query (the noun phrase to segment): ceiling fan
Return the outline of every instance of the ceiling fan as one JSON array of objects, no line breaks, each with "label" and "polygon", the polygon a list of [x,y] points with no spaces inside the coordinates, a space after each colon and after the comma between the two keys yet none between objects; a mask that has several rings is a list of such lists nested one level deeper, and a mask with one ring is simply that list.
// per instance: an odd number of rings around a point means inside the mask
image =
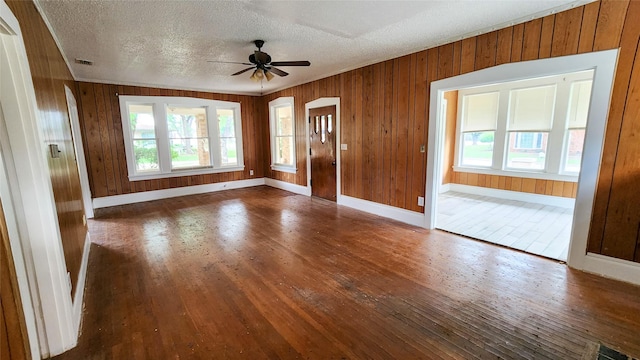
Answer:
[{"label": "ceiling fan", "polygon": [[237,72],[231,75],[232,76],[239,75],[253,69],[254,71],[250,78],[252,80],[258,82],[265,78],[269,81],[274,78],[274,74],[282,77],[288,75],[288,73],[277,68],[274,66],[310,66],[310,61],[283,61],[271,62],[271,56],[265,52],[262,52],[261,49],[264,44],[264,40],[255,40],[254,43],[258,49],[254,53],[249,56],[249,63],[243,62],[208,61],[210,62],[249,65],[250,67]]}]

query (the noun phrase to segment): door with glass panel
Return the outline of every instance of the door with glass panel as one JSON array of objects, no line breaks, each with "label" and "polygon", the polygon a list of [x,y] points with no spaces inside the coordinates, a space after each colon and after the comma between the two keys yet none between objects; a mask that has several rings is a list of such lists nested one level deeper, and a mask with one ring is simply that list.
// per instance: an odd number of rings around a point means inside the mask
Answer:
[{"label": "door with glass panel", "polygon": [[336,202],[336,153],[335,134],[336,106],[326,106],[328,107],[314,108],[309,110],[309,117],[310,141],[311,147],[310,151],[311,165],[311,181],[312,195]]}]

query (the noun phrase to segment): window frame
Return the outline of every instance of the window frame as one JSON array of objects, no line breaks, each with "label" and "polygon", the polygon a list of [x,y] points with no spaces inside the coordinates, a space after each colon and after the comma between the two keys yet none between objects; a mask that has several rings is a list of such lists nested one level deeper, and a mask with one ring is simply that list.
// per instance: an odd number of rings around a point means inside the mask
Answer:
[{"label": "window frame", "polygon": [[[242,133],[241,103],[233,102],[185,97],[119,95],[121,120],[129,180],[133,181],[175,177],[238,171],[244,171],[244,163]],[[170,145],[167,116],[167,107],[204,107],[207,115],[207,130],[209,141],[210,166],[172,169]],[[137,170],[136,166],[132,135],[130,129],[129,105],[151,105],[153,109],[153,115],[155,124],[158,158],[158,171],[152,172],[142,172]],[[237,164],[230,166],[222,166],[221,161],[219,127],[216,109],[231,109],[234,113],[234,127],[236,143]]]},{"label": "window frame", "polygon": [[[566,171],[563,161],[568,147],[569,119],[568,115],[571,85],[576,82],[593,79],[594,75],[593,70],[588,70],[545,77],[512,81],[496,84],[458,90],[458,107],[456,125],[456,144],[454,150],[454,171],[494,175],[500,175],[564,181],[576,181],[579,173]],[[511,91],[525,88],[543,86],[545,85],[556,85],[555,105],[551,127],[549,133],[546,154],[556,154],[560,156],[547,156],[544,169],[527,169],[511,168],[507,166],[507,162],[510,130],[508,126],[511,102]],[[493,155],[493,165],[489,167],[462,165],[463,125],[463,104],[464,96],[493,92],[500,91],[497,128],[494,134]]]},{"label": "window frame", "polygon": [[[295,106],[294,101],[294,97],[280,97],[269,102],[269,120],[270,132],[271,154],[271,169],[273,170],[290,173],[297,173],[296,133]],[[285,137],[291,137],[293,146],[293,163],[290,165],[276,162],[278,158],[277,149],[277,144],[276,140],[277,136],[277,128],[276,109],[285,107],[291,107],[292,135]]]}]

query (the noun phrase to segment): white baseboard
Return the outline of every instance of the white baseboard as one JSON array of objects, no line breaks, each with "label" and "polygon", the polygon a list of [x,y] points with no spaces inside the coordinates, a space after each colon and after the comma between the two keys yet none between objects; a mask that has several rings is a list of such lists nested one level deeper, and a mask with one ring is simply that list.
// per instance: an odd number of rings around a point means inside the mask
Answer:
[{"label": "white baseboard", "polygon": [[307,196],[311,196],[311,188],[303,186],[282,181],[274,179],[269,178],[265,178],[265,185],[284,190],[298,194]]},{"label": "white baseboard", "polygon": [[535,194],[522,192],[504,190],[482,187],[457,184],[449,184],[449,190],[452,191],[483,196],[493,197],[497,198],[527,202],[573,209],[575,204],[575,199],[555,196]]},{"label": "white baseboard", "polygon": [[444,193],[450,191],[450,188],[451,184],[449,183],[445,184],[441,184],[439,189],[439,193]]},{"label": "white baseboard", "polygon": [[338,204],[356,209],[365,212],[392,219],[419,227],[424,227],[424,214],[374,202],[342,195],[338,199]]},{"label": "white baseboard", "polygon": [[265,184],[265,178],[258,178],[254,179],[242,180],[182,187],[169,189],[157,190],[141,192],[97,198],[93,198],[93,205],[94,209],[156,200],[182,196],[242,188],[257,186]]},{"label": "white baseboard", "polygon": [[581,270],[601,276],[631,283],[636,285],[640,285],[640,263],[614,258],[598,254],[591,253],[587,253],[584,259],[583,267]]},{"label": "white baseboard", "polygon": [[72,311],[74,331],[76,335],[76,343],[80,333],[80,326],[82,318],[83,303],[85,286],[86,280],[89,255],[91,244],[90,233],[87,232],[84,245],[80,269],[76,285],[76,289],[73,301],[73,307]]}]

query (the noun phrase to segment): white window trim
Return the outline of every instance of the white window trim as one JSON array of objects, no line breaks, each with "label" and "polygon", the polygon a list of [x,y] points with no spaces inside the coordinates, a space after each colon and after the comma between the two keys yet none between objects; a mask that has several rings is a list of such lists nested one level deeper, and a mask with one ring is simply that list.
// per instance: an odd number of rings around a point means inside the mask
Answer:
[{"label": "white window trim", "polygon": [[[120,95],[119,98],[129,181],[135,181],[206,174],[239,171],[244,171],[241,112],[240,103],[224,101],[203,99],[199,98],[151,96],[140,96]],[[171,169],[171,160],[170,156],[166,109],[167,106],[203,107],[207,108],[207,120],[210,152],[213,166],[199,168],[177,169]],[[133,104],[152,105],[155,120],[159,168],[157,172],[150,172],[138,173],[136,170],[134,150],[132,144],[132,135],[130,131],[129,114],[129,106]],[[220,145],[216,113],[216,109],[230,109],[234,111],[236,143],[238,164],[231,166],[222,166],[220,158]]]},{"label": "white window trim", "polygon": [[[271,169],[273,170],[290,173],[297,173],[296,138],[296,127],[295,114],[294,97],[281,97],[269,102],[269,111],[271,154]],[[275,112],[278,107],[291,106],[292,110],[293,134],[293,151],[294,157],[292,165],[282,164],[276,162],[277,156],[277,148],[275,138],[276,130],[276,117]]]},{"label": "white window trim", "polygon": [[[551,180],[570,181],[578,181],[578,173],[565,171],[563,161],[568,139],[566,135],[568,118],[567,113],[569,102],[571,83],[591,78],[590,74],[582,72],[573,74],[565,74],[548,77],[516,81],[459,90],[457,119],[456,124],[456,145],[454,149],[454,171],[483,174],[522,177]],[[529,170],[516,169],[507,167],[507,149],[509,132],[507,126],[510,97],[510,91],[523,88],[556,84],[556,106],[554,110],[552,128],[549,132],[547,154],[560,154],[560,156],[549,156],[545,164],[545,169],[537,170],[533,169]],[[489,167],[462,165],[462,151],[461,147],[463,134],[462,128],[463,96],[500,91],[498,122],[494,134],[494,142],[493,165]]]}]

